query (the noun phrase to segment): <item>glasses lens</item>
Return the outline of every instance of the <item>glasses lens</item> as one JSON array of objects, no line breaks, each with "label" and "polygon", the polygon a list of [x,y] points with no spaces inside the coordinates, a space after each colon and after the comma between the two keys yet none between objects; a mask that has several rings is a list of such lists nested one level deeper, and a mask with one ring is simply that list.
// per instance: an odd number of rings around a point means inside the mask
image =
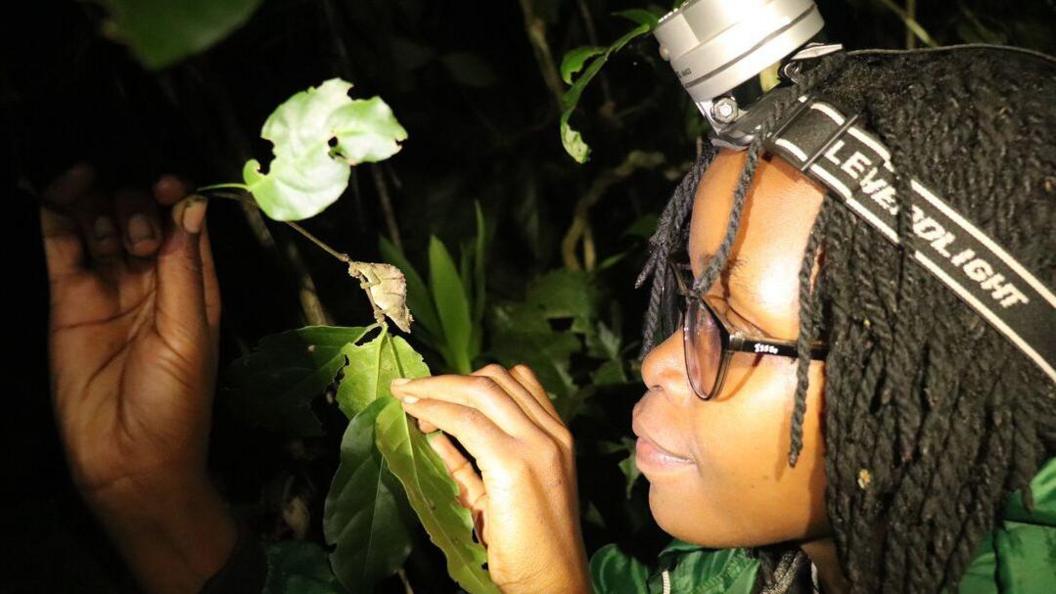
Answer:
[{"label": "glasses lens", "polygon": [[719,375],[722,356],[722,341],[717,319],[697,299],[690,299],[687,308],[686,317],[687,323],[684,329],[685,352],[687,371],[693,389],[704,398],[711,398]]}]

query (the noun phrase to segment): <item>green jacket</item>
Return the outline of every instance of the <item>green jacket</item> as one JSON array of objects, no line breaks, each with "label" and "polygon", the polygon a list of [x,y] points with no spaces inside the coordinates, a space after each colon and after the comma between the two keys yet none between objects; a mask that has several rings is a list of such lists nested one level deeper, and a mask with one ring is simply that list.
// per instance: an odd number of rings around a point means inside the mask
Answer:
[{"label": "green jacket", "polygon": [[[1001,525],[981,543],[977,554],[960,582],[958,594],[1056,594],[1056,458],[1044,466],[1031,483],[1035,504],[1033,513],[1024,509],[1017,493],[1011,497],[1006,507]],[[759,564],[742,549],[710,550],[675,541],[660,554],[658,566],[652,569],[622,552],[614,544],[603,547],[591,559],[591,570],[595,594],[662,594],[664,579],[669,582],[671,594],[753,594]]]}]

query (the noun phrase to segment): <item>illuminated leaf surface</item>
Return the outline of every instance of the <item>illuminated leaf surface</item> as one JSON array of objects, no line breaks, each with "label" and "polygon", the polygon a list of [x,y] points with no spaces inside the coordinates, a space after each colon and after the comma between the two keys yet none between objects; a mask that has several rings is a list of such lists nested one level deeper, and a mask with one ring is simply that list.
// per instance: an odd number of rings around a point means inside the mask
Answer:
[{"label": "illuminated leaf surface", "polygon": [[406,132],[395,118],[390,108],[378,97],[365,100],[354,100],[347,96],[352,84],[339,79],[332,79],[294,95],[275,110],[264,124],[261,136],[273,143],[274,156],[267,173],[261,173],[261,164],[255,160],[248,161],[243,168],[243,176],[246,184],[263,211],[272,219],[285,221],[304,219],[315,215],[337,200],[346,188],[350,173],[349,165],[384,160],[400,150],[399,142],[407,138]]},{"label": "illuminated leaf surface", "polygon": [[402,377],[420,377],[429,375],[429,371],[422,358],[404,339],[380,332],[375,338],[362,344],[347,344],[341,352],[349,360],[337,393],[338,406],[350,418],[354,417],[379,398],[391,398],[389,387],[391,380]]}]

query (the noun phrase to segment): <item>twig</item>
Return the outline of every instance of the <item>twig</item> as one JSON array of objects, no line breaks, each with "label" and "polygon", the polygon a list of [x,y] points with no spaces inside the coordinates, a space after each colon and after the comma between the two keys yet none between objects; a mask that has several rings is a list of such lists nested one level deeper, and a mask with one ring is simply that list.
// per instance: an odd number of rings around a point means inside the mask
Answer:
[{"label": "twig", "polygon": [[[588,0],[578,0],[578,6],[582,17],[589,42],[593,46],[600,46],[599,38],[594,24],[592,14],[588,5]],[[613,104],[614,102],[608,80],[604,70],[598,73],[598,78],[600,82],[605,104]]]},{"label": "twig", "polygon": [[[299,286],[299,298],[306,322],[312,325],[330,325],[330,318],[318,295],[314,281],[301,257],[297,244],[283,239],[280,252],[285,255],[285,259]],[[202,76],[208,85],[206,91],[220,121],[220,129],[228,135],[228,140],[237,162],[245,162],[248,156],[247,142],[235,116],[232,102],[228,96],[223,85],[214,84],[210,77]],[[242,200],[241,204],[245,218],[253,234],[264,248],[273,248],[278,246],[255,202]],[[232,189],[246,190],[241,184],[221,184]]]},{"label": "twig", "polygon": [[407,575],[405,570],[401,568],[396,572],[399,578],[403,584],[405,594],[414,594],[414,592]]},{"label": "twig", "polygon": [[911,32],[926,45],[930,47],[938,47],[938,44],[914,18],[903,9],[891,0],[877,0],[883,5],[896,14],[902,19],[907,29]]},{"label": "twig", "polygon": [[[351,257],[344,253],[339,252],[315,236],[297,223],[292,221],[282,221],[310,241],[344,264],[351,262]],[[235,200],[243,204],[243,206],[259,211],[259,207],[253,199],[246,193],[238,194],[223,192],[212,192],[211,195],[216,197]],[[219,186],[208,186],[197,189],[197,192],[207,192],[210,188],[221,187]],[[238,186],[236,184],[225,184],[222,186],[229,187]]]},{"label": "twig", "polygon": [[402,244],[400,234],[391,200],[383,174],[379,165],[375,164],[370,164],[370,168],[382,208],[388,232],[393,243],[402,250]]},{"label": "twig", "polygon": [[[577,202],[573,221],[565,235],[562,242],[562,255],[565,267],[571,270],[585,269],[591,272],[595,266],[596,254],[589,219],[589,211],[604,195],[611,186],[633,174],[639,168],[652,169],[664,162],[662,153],[637,151],[631,152],[621,164],[615,168],[607,170],[597,177],[589,189]],[[582,238],[584,245],[584,262],[581,264],[576,253],[576,247]]]},{"label": "twig", "polygon": [[[916,38],[912,30],[907,24],[905,32],[905,44],[907,49],[914,49],[916,46]],[[906,0],[906,6],[905,10],[909,18],[914,21],[916,20],[916,0]]]},{"label": "twig", "polygon": [[533,49],[542,77],[553,95],[559,110],[561,109],[561,101],[564,91],[558,70],[555,65],[551,51],[546,39],[546,26],[544,20],[535,14],[533,0],[520,0],[520,4],[524,18],[526,32]]}]

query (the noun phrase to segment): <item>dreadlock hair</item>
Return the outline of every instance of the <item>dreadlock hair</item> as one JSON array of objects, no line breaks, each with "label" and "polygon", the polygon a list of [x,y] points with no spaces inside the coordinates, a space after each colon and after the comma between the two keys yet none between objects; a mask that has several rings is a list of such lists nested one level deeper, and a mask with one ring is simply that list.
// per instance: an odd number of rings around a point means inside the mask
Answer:
[{"label": "dreadlock hair", "polygon": [[[823,428],[826,446],[827,510],[844,572],[856,593],[934,593],[954,590],[984,535],[995,527],[1007,498],[1017,489],[1030,508],[1029,482],[1043,462],[1056,454],[1056,388],[1047,376],[947,288],[912,261],[913,238],[909,206],[902,201],[897,232],[905,250],[891,244],[837,200],[827,195],[811,232],[800,273],[800,327],[789,463],[795,465],[802,442],[810,342],[819,337],[827,340]],[[1056,276],[1056,234],[1052,226],[1056,198],[1056,61],[1024,52],[969,46],[910,52],[861,51],[824,58],[799,82],[799,91],[822,96],[863,120],[891,150],[899,200],[909,196],[908,177],[920,178],[1051,287]],[[677,189],[652,240],[652,257],[638,284],[652,274],[653,284],[642,350],[650,350],[661,331],[658,310],[671,290],[663,262],[675,249],[684,249],[695,187],[710,159],[702,159]],[[758,139],[751,147],[736,193],[725,240],[696,288],[710,287],[723,267],[737,230],[746,192],[761,149]],[[777,104],[757,138],[765,136],[788,108]],[[819,249],[824,256],[813,287],[809,283]],[[763,565],[775,567],[773,555]]]}]

